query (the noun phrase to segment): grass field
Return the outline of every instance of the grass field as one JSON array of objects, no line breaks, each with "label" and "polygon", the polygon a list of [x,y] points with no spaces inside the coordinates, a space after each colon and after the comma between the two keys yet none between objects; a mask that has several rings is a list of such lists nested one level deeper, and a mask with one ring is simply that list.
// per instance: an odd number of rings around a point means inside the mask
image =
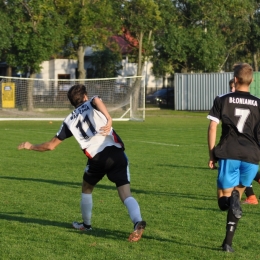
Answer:
[{"label": "grass field", "polygon": [[[79,232],[71,228],[71,221],[81,221],[80,207],[81,181],[86,159],[73,138],[65,141],[52,152],[17,151],[17,145],[24,141],[39,143],[49,140],[57,133],[61,122],[0,121],[1,146],[0,185],[1,202],[0,207],[0,260],[75,259],[125,259],[170,259],[199,259],[260,259],[258,242],[260,229],[259,220],[259,205],[242,205],[244,214],[239,223],[233,243],[234,253],[225,253],[219,249],[225,234],[226,213],[218,210],[215,187],[217,171],[208,170],[207,131],[208,121],[204,112],[186,112],[166,110],[147,111],[145,122],[114,122],[113,126],[125,142],[126,150],[130,163],[132,193],[140,205],[143,217],[147,222],[147,227],[141,240],[136,243],[129,243],[127,239],[133,227],[126,209],[119,200],[115,186],[105,178],[97,186],[93,194],[94,203],[93,216],[93,231],[86,233]],[[256,182],[253,189],[259,196],[260,188]]]}]

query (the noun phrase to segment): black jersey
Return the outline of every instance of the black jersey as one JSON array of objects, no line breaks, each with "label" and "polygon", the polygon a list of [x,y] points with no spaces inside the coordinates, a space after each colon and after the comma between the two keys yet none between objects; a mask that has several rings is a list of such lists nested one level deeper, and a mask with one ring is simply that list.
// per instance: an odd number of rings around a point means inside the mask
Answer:
[{"label": "black jersey", "polygon": [[207,118],[216,122],[222,121],[222,133],[218,145],[215,147],[214,152],[216,158],[227,159],[234,159],[248,162],[258,164],[260,160],[259,132],[260,116],[260,99],[247,92],[236,91],[221,96],[217,96]]}]

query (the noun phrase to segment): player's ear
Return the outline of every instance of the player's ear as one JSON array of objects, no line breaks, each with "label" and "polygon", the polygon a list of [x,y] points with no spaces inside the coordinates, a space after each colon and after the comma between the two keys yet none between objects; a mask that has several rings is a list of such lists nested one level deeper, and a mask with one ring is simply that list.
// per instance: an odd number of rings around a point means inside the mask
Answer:
[{"label": "player's ear", "polygon": [[86,94],[84,94],[83,102],[84,100],[84,102],[88,100],[88,98]]}]

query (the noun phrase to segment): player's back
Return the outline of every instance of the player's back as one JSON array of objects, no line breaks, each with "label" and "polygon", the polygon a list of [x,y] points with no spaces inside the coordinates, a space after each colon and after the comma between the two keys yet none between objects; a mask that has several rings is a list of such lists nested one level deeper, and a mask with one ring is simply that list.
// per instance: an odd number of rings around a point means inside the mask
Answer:
[{"label": "player's back", "polygon": [[216,157],[223,158],[236,159],[258,164],[260,157],[258,131],[260,120],[260,99],[252,95],[248,92],[237,91],[219,97],[216,101],[220,107],[220,119],[222,122],[222,133],[220,141],[215,150]]},{"label": "player's back", "polygon": [[73,111],[64,121],[67,126],[79,144],[81,148],[88,157],[94,157],[98,152],[102,151],[105,147],[110,146],[115,146],[119,148],[123,148],[123,143],[119,136],[115,132],[111,126],[110,134],[103,135],[101,130],[99,129],[107,124],[107,120],[105,116],[99,111],[95,107],[92,102],[93,98],[89,101],[87,101]]}]

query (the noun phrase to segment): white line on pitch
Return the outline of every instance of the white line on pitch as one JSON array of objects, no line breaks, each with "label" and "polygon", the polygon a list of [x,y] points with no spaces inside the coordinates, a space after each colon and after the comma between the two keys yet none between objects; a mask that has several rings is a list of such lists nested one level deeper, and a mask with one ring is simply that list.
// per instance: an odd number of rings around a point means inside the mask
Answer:
[{"label": "white line on pitch", "polygon": [[186,145],[186,144],[179,145],[177,144],[170,144],[164,143],[154,142],[140,141],[141,142],[151,144],[162,145],[169,146],[173,146],[177,147],[182,146],[187,146],[198,147],[202,147],[207,146],[207,145],[191,144]]},{"label": "white line on pitch", "polygon": [[162,145],[171,146],[179,146],[181,145],[174,144],[170,144],[162,143],[154,142],[140,141],[140,142],[152,144]]}]

